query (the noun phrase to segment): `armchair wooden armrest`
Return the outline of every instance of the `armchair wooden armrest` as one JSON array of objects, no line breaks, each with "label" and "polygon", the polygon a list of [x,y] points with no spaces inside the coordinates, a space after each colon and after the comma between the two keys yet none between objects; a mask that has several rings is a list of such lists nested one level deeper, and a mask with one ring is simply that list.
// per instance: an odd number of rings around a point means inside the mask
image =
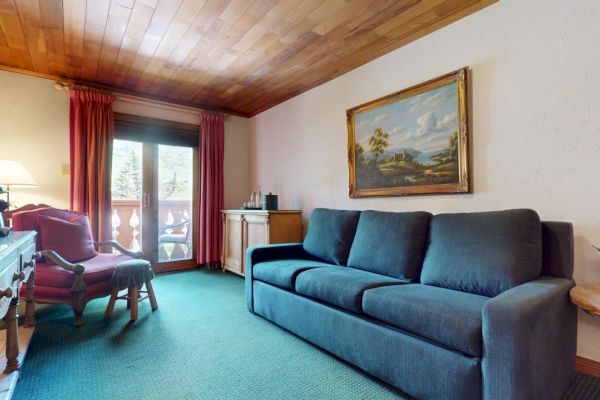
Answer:
[{"label": "armchair wooden armrest", "polygon": [[112,240],[110,241],[93,242],[96,247],[97,248],[103,246],[107,246],[112,247],[116,249],[121,253],[128,256],[135,258],[141,258],[143,257],[143,253],[141,251],[137,252],[135,252],[128,250],[123,247],[118,243]]},{"label": "armchair wooden armrest", "polygon": [[36,253],[39,260],[42,256],[49,260],[53,262],[60,267],[68,271],[70,271],[77,275],[81,275],[85,270],[85,266],[81,264],[74,264],[68,261],[63,258],[56,252],[52,250],[44,250]]}]

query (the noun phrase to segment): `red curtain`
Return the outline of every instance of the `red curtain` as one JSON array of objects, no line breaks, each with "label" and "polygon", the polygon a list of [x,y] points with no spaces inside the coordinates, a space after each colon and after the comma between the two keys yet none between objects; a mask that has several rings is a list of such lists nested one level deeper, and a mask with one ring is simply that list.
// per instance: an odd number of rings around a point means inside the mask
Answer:
[{"label": "red curtain", "polygon": [[70,179],[71,201],[71,210],[88,213],[92,232],[95,240],[111,240],[111,168],[112,146],[114,135],[114,119],[112,107],[114,97],[111,93],[92,90],[75,90],[70,90],[70,151],[71,173]]},{"label": "red curtain", "polygon": [[200,124],[199,162],[200,168],[198,201],[199,199],[197,261],[198,265],[217,266],[220,262],[222,239],[222,226],[220,214],[224,203],[224,180],[223,176],[224,160],[224,115],[202,114]]}]

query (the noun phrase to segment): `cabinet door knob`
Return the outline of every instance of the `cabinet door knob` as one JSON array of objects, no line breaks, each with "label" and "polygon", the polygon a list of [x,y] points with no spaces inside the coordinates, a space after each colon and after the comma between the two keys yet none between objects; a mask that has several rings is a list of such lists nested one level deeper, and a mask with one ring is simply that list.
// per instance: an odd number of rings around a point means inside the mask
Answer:
[{"label": "cabinet door knob", "polygon": [[14,282],[18,280],[22,280],[21,281],[25,279],[25,274],[22,270],[21,272],[13,274],[13,278],[12,281]]},{"label": "cabinet door knob", "polygon": [[4,297],[11,298],[12,298],[13,294],[13,292],[12,288],[7,288],[2,291],[0,291],[0,298]]}]

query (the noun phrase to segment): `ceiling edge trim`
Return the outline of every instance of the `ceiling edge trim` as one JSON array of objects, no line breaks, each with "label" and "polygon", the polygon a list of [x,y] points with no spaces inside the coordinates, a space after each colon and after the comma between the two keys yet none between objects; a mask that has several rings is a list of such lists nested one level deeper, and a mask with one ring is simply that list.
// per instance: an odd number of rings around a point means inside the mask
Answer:
[{"label": "ceiling edge trim", "polygon": [[248,115],[221,109],[197,107],[189,103],[177,102],[170,99],[165,99],[161,97],[153,96],[145,96],[137,92],[127,90],[84,80],[76,80],[56,75],[46,74],[25,70],[18,68],[0,65],[0,70],[25,75],[72,84],[85,86],[112,91],[116,97],[129,98],[137,98],[139,103],[146,102],[152,104],[166,106],[183,111],[189,111],[193,110],[199,112],[221,114],[248,118]]}]

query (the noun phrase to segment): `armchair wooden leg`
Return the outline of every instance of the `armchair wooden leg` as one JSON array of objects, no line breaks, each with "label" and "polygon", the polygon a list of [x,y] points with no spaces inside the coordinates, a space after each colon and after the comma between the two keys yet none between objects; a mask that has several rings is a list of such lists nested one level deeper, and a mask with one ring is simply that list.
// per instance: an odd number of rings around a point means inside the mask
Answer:
[{"label": "armchair wooden leg", "polygon": [[131,307],[131,297],[132,293],[131,292],[131,288],[128,288],[127,291],[127,309],[128,311]]},{"label": "armchair wooden leg", "polygon": [[106,320],[110,318],[112,314],[114,309],[115,303],[117,299],[119,291],[118,287],[114,287],[111,292],[111,296],[105,312],[104,319]]},{"label": "armchair wooden leg", "polygon": [[26,300],[25,321],[25,326],[31,327],[35,325],[35,314],[34,291],[34,272],[31,272],[28,279],[27,284]]},{"label": "armchair wooden leg", "polygon": [[74,326],[79,327],[84,324],[83,315],[84,310],[86,306],[85,297],[85,291],[80,292],[73,292],[72,301],[71,305],[75,316]]},{"label": "armchair wooden leg", "polygon": [[159,308],[157,302],[156,298],[151,281],[150,280],[146,282],[146,287],[151,305],[152,310],[154,311]]},{"label": "armchair wooden leg", "polygon": [[132,286],[131,288],[130,286],[130,291],[131,295],[130,295],[131,315],[131,320],[133,321],[137,320],[138,314],[139,294],[138,287],[136,286]]}]

